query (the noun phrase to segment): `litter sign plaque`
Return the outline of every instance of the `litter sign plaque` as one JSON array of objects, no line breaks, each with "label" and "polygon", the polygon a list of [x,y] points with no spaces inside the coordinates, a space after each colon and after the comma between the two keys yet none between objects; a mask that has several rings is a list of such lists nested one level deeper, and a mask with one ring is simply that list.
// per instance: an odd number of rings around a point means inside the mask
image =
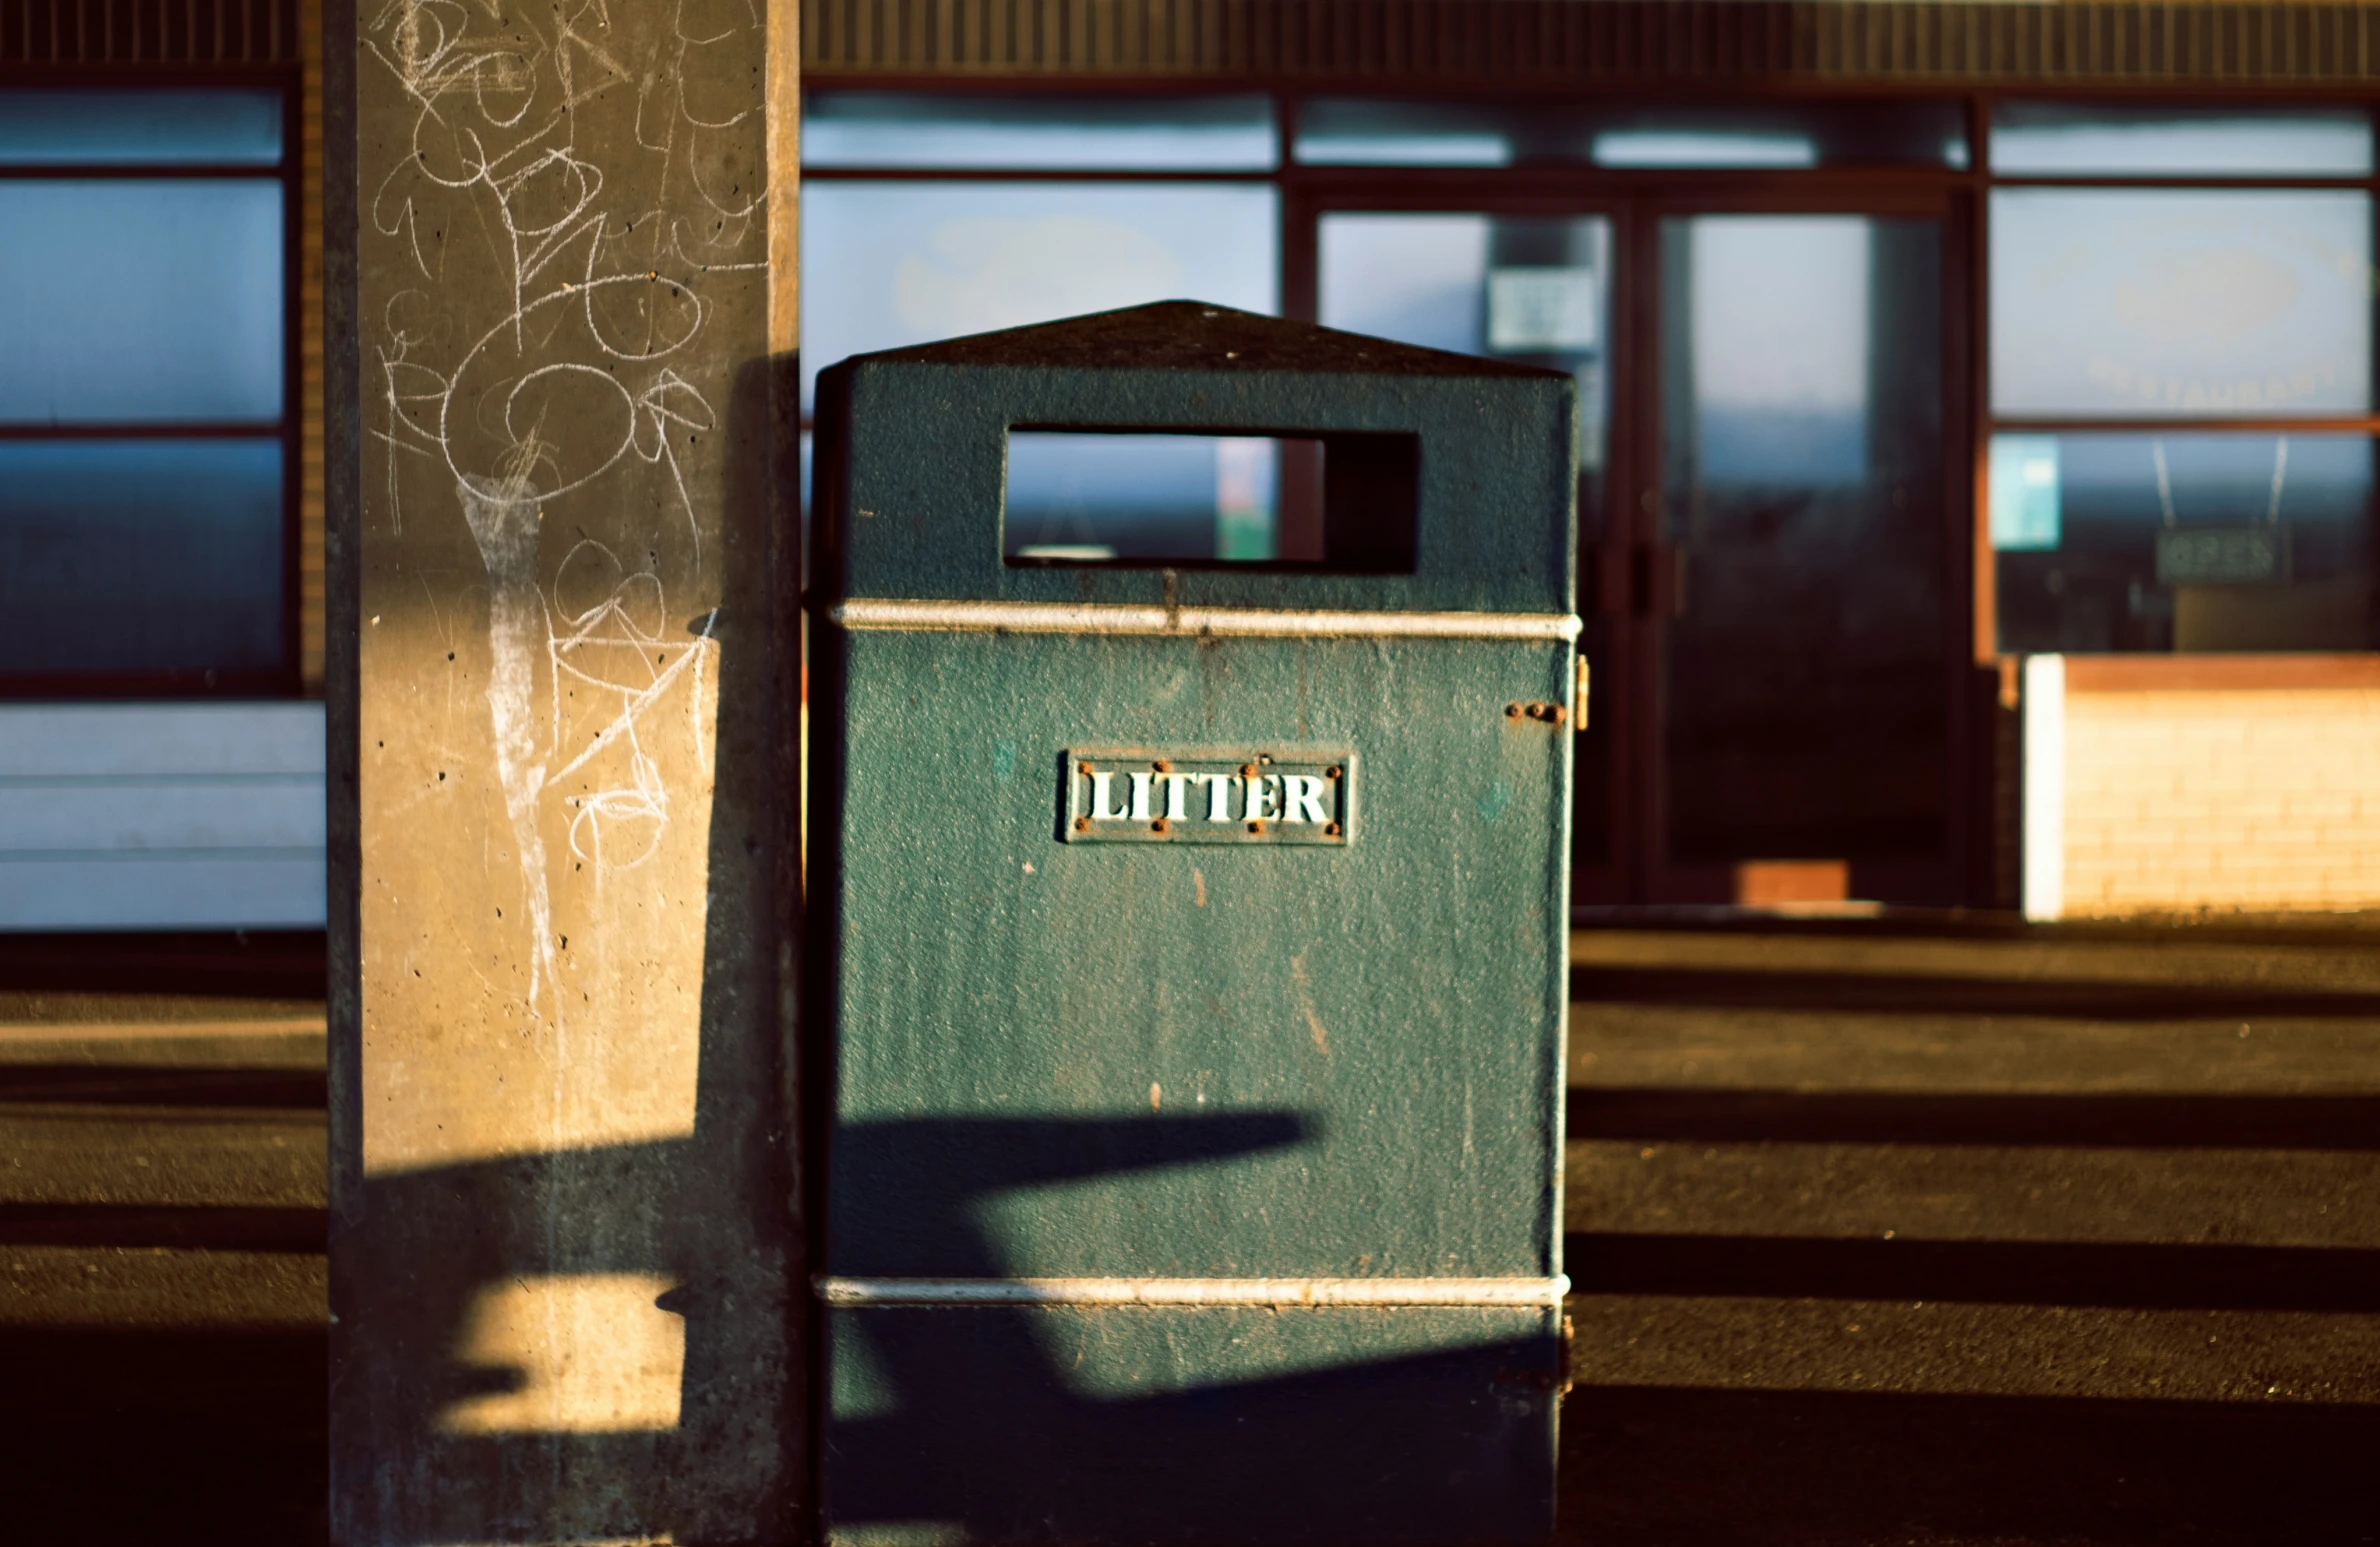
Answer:
[{"label": "litter sign plaque", "polygon": [[1062,753],[1058,835],[1062,841],[1344,845],[1352,834],[1355,760],[1348,751],[1172,750],[1157,748],[1075,748]]}]

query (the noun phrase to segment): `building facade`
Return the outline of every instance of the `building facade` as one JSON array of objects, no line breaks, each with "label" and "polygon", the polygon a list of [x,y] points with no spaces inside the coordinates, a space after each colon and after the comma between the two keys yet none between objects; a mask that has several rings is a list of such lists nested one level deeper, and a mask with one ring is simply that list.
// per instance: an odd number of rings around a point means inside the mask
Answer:
[{"label": "building facade", "polygon": [[[2069,915],[2358,908],[2380,905],[2380,807],[2360,758],[2376,720],[2372,353],[2372,18],[2358,6],[1028,3],[812,0],[801,11],[807,75],[805,381],[844,353],[1179,294],[1574,370],[1582,384],[1582,523],[1595,711],[1581,743],[1576,892],[1582,904],[1917,904]],[[8,604],[0,667],[23,819],[0,837],[10,870],[0,923],[21,929],[310,927],[322,916],[315,727],[323,664],[320,12],[289,0],[148,6],[5,7],[0,181],[26,282],[0,330],[24,369],[0,411]]]},{"label": "building facade", "polygon": [[[1582,387],[1581,592],[1595,692],[1580,756],[1575,895],[1584,905],[2021,906],[2033,917],[2364,908],[2380,901],[2380,781],[2364,751],[2380,708],[2373,555],[2370,17],[2350,7],[1610,4],[910,5],[820,2],[805,9],[805,371],[855,351],[1179,294],[1574,371]],[[1015,469],[1011,508],[1046,538],[1097,538],[1063,503],[1124,512],[1119,471]],[[1230,477],[1147,465],[1213,501]]]}]

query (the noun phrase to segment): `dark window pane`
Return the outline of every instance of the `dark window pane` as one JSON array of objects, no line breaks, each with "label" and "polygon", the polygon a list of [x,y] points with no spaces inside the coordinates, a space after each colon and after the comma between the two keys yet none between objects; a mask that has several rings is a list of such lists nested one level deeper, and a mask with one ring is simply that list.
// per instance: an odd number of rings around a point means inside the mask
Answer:
[{"label": "dark window pane", "polygon": [[277,180],[209,179],[182,181],[0,181],[0,388],[0,421],[20,424],[275,420],[283,408],[284,351],[282,186]]},{"label": "dark window pane", "polygon": [[805,167],[1081,170],[1271,170],[1279,163],[1278,141],[1270,98],[1259,96],[1215,98],[1047,98],[834,92],[813,95],[804,104],[801,154]]},{"label": "dark window pane", "polygon": [[2290,190],[2083,190],[2030,188],[1996,190],[1991,200],[1991,407],[2001,416],[2128,418],[2362,412],[2371,403],[2371,202],[2363,192]]},{"label": "dark window pane", "polygon": [[1959,105],[1950,101],[1770,105],[1739,107],[1653,107],[1400,102],[1374,99],[1322,98],[1300,105],[1294,154],[1302,163],[1331,165],[1496,166],[1542,162],[1584,162],[1612,168],[1786,168],[1871,165],[1966,166],[1968,155]]},{"label": "dark window pane", "polygon": [[282,154],[281,96],[268,89],[0,89],[0,166],[186,164],[276,165]]},{"label": "dark window pane", "polygon": [[2061,103],[2005,102],[1994,107],[1989,164],[1996,174],[2056,176],[2366,176],[2373,170],[2373,137],[2370,116],[2359,108],[2190,110],[2167,107],[2081,106]]},{"label": "dark window pane", "polygon": [[2380,646],[2374,615],[2374,477],[2372,444],[2359,434],[2090,434],[1995,436],[1990,453],[1990,531],[1996,555],[1999,644],[2004,651],[2356,651]]},{"label": "dark window pane", "polygon": [[856,354],[1168,299],[1195,299],[1265,314],[1277,310],[1277,193],[1267,184],[987,183],[813,181],[802,187],[802,359],[806,411],[819,369]]},{"label": "dark window pane", "polygon": [[1684,864],[1783,860],[1916,861],[1940,853],[1947,836],[1946,600],[1941,334],[1941,232],[1937,222],[1840,216],[1705,216],[1661,224],[1661,389],[1663,525],[1675,570],[1661,687],[1669,857]]},{"label": "dark window pane", "polygon": [[269,672],[283,667],[283,469],[278,440],[0,442],[0,671],[12,673]]}]

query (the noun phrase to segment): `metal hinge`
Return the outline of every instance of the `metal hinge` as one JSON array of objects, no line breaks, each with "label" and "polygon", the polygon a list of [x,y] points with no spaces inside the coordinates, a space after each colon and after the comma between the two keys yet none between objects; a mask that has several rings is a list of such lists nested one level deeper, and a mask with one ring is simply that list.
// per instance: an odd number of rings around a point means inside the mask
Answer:
[{"label": "metal hinge", "polygon": [[1588,727],[1590,699],[1590,662],[1582,652],[1575,661],[1575,676],[1572,709],[1572,723],[1576,732],[1583,733]]}]

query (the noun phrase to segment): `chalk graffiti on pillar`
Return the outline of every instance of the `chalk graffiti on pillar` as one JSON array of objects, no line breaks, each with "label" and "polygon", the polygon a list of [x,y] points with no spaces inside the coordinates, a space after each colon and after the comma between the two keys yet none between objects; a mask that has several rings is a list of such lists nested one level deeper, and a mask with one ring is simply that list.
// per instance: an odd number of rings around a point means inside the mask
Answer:
[{"label": "chalk graffiti on pillar", "polygon": [[[723,279],[766,267],[765,113],[748,41],[765,23],[749,0],[678,0],[662,27],[597,0],[507,11],[457,0],[391,0],[365,17],[364,68],[383,70],[412,108],[408,134],[366,157],[367,230],[385,240],[373,254],[403,273],[367,340],[375,437],[387,450],[386,518],[402,538],[424,483],[450,490],[486,571],[490,665],[486,691],[495,767],[525,891],[531,1010],[560,1015],[553,878],[586,874],[594,887],[653,858],[670,828],[671,792],[656,735],[689,736],[695,767],[708,761],[701,706],[715,645],[710,614],[674,620],[662,577],[715,597],[717,555],[704,552],[705,513],[680,461],[722,428],[710,362],[697,351]],[[544,823],[558,814],[567,827],[567,854],[549,852]]]}]

